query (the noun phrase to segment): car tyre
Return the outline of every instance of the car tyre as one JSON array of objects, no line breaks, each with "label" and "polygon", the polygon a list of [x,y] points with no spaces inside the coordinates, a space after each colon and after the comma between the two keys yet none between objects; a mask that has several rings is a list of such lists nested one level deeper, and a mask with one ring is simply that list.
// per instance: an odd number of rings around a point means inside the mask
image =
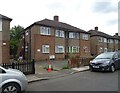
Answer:
[{"label": "car tyre", "polygon": [[113,65],[111,65],[111,72],[115,72],[115,66]]},{"label": "car tyre", "polygon": [[21,90],[19,85],[15,83],[7,83],[9,84],[5,84],[2,88],[2,93],[21,93]]}]

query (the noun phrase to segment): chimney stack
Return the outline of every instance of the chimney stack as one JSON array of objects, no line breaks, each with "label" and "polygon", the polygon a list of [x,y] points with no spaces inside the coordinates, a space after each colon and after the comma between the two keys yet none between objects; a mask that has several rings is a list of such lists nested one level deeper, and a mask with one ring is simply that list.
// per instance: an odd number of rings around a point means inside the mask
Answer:
[{"label": "chimney stack", "polygon": [[97,32],[98,31],[98,27],[97,26],[94,28]]},{"label": "chimney stack", "polygon": [[54,21],[59,21],[59,16],[54,16]]}]

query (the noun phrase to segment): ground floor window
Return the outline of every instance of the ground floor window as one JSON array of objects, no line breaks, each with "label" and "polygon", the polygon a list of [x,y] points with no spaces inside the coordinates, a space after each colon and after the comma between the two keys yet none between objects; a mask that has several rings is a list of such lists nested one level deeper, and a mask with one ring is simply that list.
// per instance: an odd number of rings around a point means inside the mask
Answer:
[{"label": "ground floor window", "polygon": [[50,46],[48,45],[42,45],[42,53],[49,53],[49,52],[50,48],[49,50]]},{"label": "ground floor window", "polygon": [[65,52],[64,47],[65,46],[55,46],[55,53],[64,53]]}]

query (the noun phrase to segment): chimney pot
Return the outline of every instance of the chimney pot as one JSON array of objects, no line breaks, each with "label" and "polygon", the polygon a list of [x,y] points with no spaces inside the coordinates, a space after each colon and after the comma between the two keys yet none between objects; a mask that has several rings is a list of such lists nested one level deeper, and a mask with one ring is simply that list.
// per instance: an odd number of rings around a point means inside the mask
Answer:
[{"label": "chimney pot", "polygon": [[59,16],[54,16],[54,21],[59,21]]},{"label": "chimney pot", "polygon": [[98,31],[98,27],[96,25],[95,30]]}]

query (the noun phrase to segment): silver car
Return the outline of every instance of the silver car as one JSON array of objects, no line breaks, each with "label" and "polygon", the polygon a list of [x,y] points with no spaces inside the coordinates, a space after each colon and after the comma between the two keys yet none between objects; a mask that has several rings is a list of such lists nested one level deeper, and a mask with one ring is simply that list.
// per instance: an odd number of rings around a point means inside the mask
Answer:
[{"label": "silver car", "polygon": [[21,71],[14,69],[8,68],[10,69],[6,69],[0,66],[0,93],[2,92],[3,93],[20,93],[20,92],[25,90],[27,88],[28,82],[26,77]]}]

